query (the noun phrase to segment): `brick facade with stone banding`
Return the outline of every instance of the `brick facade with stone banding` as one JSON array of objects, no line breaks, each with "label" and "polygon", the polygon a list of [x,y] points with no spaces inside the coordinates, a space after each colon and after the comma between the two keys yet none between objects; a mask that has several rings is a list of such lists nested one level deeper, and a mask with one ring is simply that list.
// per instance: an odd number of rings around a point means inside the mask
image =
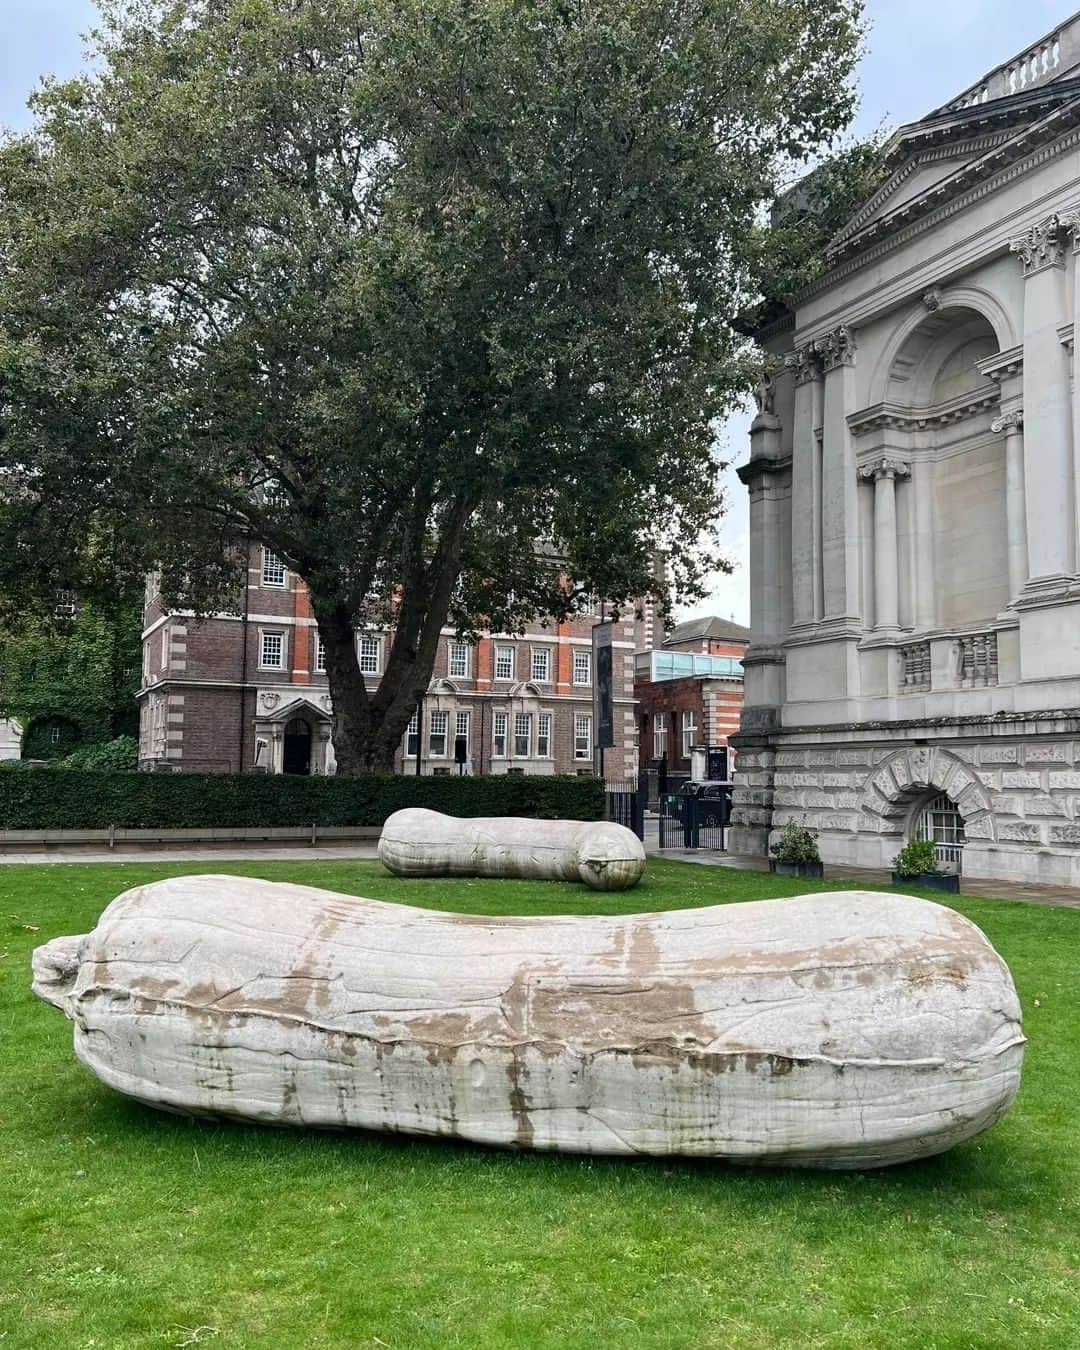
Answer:
[{"label": "brick facade with stone banding", "polygon": [[[205,772],[284,771],[289,735],[295,761],[297,722],[309,740],[307,772],[334,772],[328,680],[319,667],[318,635],[305,583],[287,569],[279,582],[260,549],[252,549],[246,598],[238,613],[201,619],[164,612],[152,580],[148,584],[144,621],[140,740],[142,767]],[[595,722],[593,708],[592,629],[601,616],[587,613],[562,624],[534,624],[522,635],[484,634],[476,644],[459,644],[453,631],[443,631],[423,712],[420,767],[423,773],[458,773],[454,755],[457,732],[466,732],[469,773],[592,773],[595,763]],[[648,605],[640,618],[629,616],[614,624],[615,747],[604,752],[604,775],[611,781],[636,776],[638,759],[633,655],[651,632],[661,632]],[[390,634],[372,633],[379,645],[376,667],[368,676],[369,689],[376,689],[389,647]],[[417,761],[407,737],[398,752],[396,768],[414,773]],[[266,638],[281,664],[266,668]]]}]

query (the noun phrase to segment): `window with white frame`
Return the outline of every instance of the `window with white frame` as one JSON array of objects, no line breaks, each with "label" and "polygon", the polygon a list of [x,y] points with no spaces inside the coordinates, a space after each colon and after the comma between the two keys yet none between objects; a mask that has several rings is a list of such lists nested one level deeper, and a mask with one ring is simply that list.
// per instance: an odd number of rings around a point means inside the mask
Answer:
[{"label": "window with white frame", "polygon": [[284,588],[286,580],[286,570],[285,563],[272,552],[264,547],[263,551],[262,574],[262,584],[267,587]]},{"label": "window with white frame", "polygon": [[406,737],[406,756],[415,759],[419,751],[419,741],[420,737],[418,712],[414,711],[407,726]]},{"label": "window with white frame", "polygon": [[696,713],[693,709],[682,712],[682,756],[685,760],[690,758],[692,749],[696,742],[697,734]]},{"label": "window with white frame", "polygon": [[525,758],[530,757],[532,748],[532,714],[526,713],[516,713],[514,727],[514,757],[519,758]]},{"label": "window with white frame", "polygon": [[590,685],[592,681],[592,669],[591,652],[587,650],[575,650],[573,658],[573,684],[578,685]]},{"label": "window with white frame", "polygon": [[263,630],[260,636],[260,659],[259,664],[262,669],[281,670],[285,668],[285,635],[283,631]]},{"label": "window with white frame", "polygon": [[381,651],[382,645],[380,637],[363,635],[359,638],[358,647],[359,668],[363,675],[372,676],[380,674],[381,668]]},{"label": "window with white frame", "polygon": [[449,714],[444,711],[431,711],[429,718],[429,753],[433,758],[445,757],[447,749],[447,735]]},{"label": "window with white frame", "polygon": [[492,753],[494,758],[505,758],[507,750],[508,722],[508,714],[504,712],[495,712],[493,716],[493,728]]},{"label": "window with white frame", "polygon": [[653,718],[653,740],[654,758],[661,759],[666,755],[667,747],[667,715],[663,713],[656,713]]},{"label": "window with white frame", "polygon": [[515,676],[515,650],[513,646],[506,646],[500,645],[495,647],[495,679],[500,680],[513,680]]},{"label": "window with white frame", "polygon": [[448,657],[448,674],[450,678],[467,678],[469,673],[469,646],[464,643],[450,643]]},{"label": "window with white frame", "polygon": [[455,758],[457,753],[457,741],[464,738],[466,758],[470,755],[470,734],[471,714],[467,711],[458,711],[455,716]]},{"label": "window with white frame", "polygon": [[316,673],[326,673],[326,649],[324,640],[320,634],[316,630],[314,641],[315,648],[314,669]]},{"label": "window with white frame", "polygon": [[534,647],[532,651],[531,676],[532,680],[539,683],[549,683],[551,678],[551,647]]},{"label": "window with white frame", "polygon": [[588,759],[592,758],[592,716],[587,714],[575,714],[574,721],[574,756],[576,760]]},{"label": "window with white frame", "polygon": [[542,713],[538,715],[537,738],[537,756],[541,758],[549,758],[551,754],[551,743],[552,715],[548,713]]},{"label": "window with white frame", "polygon": [[54,614],[57,619],[64,620],[75,619],[78,607],[75,592],[68,590],[58,591]]}]

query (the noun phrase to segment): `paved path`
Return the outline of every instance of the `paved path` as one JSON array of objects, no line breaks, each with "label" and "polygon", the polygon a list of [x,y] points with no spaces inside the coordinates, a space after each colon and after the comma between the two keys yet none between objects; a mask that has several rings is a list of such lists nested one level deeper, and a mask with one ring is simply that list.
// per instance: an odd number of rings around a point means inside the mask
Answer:
[{"label": "paved path", "polygon": [[[241,844],[166,849],[157,846],[117,848],[113,850],[74,847],[22,852],[0,852],[0,864],[143,863],[192,862],[206,863],[280,861],[292,862],[374,860],[377,856],[375,843],[335,846],[245,846]],[[963,892],[968,895],[1015,900],[1080,909],[1080,889],[970,878],[962,879]],[[705,850],[659,850],[651,839],[647,841],[648,855],[684,862],[742,870],[768,871],[768,860]],[[827,877],[839,880],[860,880],[869,884],[888,884],[891,876],[883,870],[827,865]]]},{"label": "paved path", "polygon": [[53,849],[21,852],[0,852],[0,864],[36,864],[186,862],[267,861],[328,861],[373,860],[377,857],[376,844],[372,843],[336,846],[246,846],[242,843],[207,846],[164,848],[157,846],[137,847],[118,847],[112,850],[89,847],[58,847]]},{"label": "paved path", "polygon": [[[1080,889],[965,877],[961,881],[962,893],[973,896],[1016,900],[1059,907],[1080,908]],[[735,855],[707,850],[661,850],[648,846],[649,856],[672,858],[679,861],[744,870],[767,872],[769,868],[767,859]],[[868,884],[891,884],[891,874],[884,870],[826,864],[826,879],[863,881]]]}]

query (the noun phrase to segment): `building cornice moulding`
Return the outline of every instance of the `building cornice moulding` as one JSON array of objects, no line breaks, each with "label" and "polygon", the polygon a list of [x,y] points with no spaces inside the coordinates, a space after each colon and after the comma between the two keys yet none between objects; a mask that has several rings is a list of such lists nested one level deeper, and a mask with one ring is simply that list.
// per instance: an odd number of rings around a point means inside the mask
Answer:
[{"label": "building cornice moulding", "polygon": [[930,408],[914,408],[883,402],[850,415],[847,420],[852,435],[857,437],[882,429],[895,429],[909,431],[920,431],[956,423],[978,415],[999,405],[1000,395],[997,387],[992,386]]},{"label": "building cornice moulding", "polygon": [[[1052,143],[1041,146],[1025,158],[1014,163],[900,230],[853,256],[846,258],[800,292],[793,302],[797,309],[828,291],[874,262],[901,248],[915,238],[1043,164],[1048,160],[1080,144],[1080,126],[1073,126]],[[1008,251],[1008,239],[995,240],[985,251],[987,256]],[[1058,194],[1048,194],[1050,201]]]},{"label": "building cornice moulding", "polygon": [[[925,191],[901,203],[891,212],[870,223],[858,232],[838,236],[827,249],[827,256],[840,260],[854,252],[860,253],[876,239],[893,232],[915,217],[924,215],[955,195],[966,185],[999,171],[1007,163],[1015,162],[1029,152],[1032,143],[1046,140],[1048,136],[1060,134],[1060,127],[1075,124],[1080,116],[1080,101],[1074,89],[1067,102],[985,151],[952,174],[928,186]],[[904,143],[911,148],[918,144],[919,133],[914,130]],[[954,127],[944,132],[958,151],[960,145],[953,137]],[[941,133],[933,128],[930,134],[940,142]]]}]

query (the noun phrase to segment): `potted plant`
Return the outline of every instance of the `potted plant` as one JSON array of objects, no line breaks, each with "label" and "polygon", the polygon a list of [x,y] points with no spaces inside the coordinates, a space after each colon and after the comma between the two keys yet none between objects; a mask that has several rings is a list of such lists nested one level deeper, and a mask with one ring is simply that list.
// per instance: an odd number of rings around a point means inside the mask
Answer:
[{"label": "potted plant", "polygon": [[790,822],[781,829],[778,841],[769,849],[772,855],[771,870],[779,875],[798,877],[824,877],[824,872],[816,840],[816,833],[807,828]]},{"label": "potted plant", "polygon": [[954,894],[959,893],[959,875],[944,872],[937,863],[934,842],[929,840],[910,840],[893,859],[892,884],[907,884]]}]

